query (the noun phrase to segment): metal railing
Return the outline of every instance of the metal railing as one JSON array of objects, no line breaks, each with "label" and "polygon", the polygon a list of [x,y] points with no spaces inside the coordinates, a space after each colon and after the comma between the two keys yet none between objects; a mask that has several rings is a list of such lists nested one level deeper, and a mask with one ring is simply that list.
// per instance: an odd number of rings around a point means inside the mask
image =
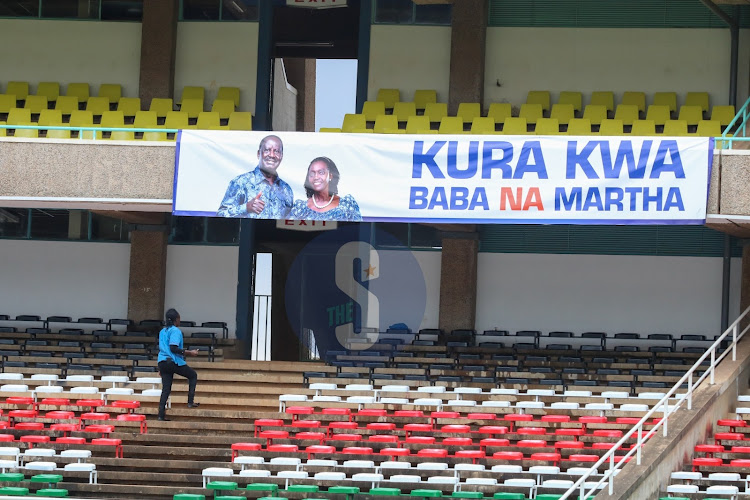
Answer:
[{"label": "metal railing", "polygon": [[[718,363],[731,351],[733,361],[736,361],[736,344],[750,328],[750,324],[739,332],[740,323],[750,312],[749,306],[716,340],[708,349],[666,394],[642,417],[638,423],[595,463],[587,473],[583,475],[561,496],[559,500],[564,500],[579,490],[581,499],[593,498],[600,487],[607,481],[609,494],[613,493],[613,484],[616,473],[635,453],[637,462],[640,466],[643,446],[647,439],[654,435],[658,429],[662,426],[664,436],[668,436],[668,420],[670,415],[676,411],[687,401],[687,409],[692,409],[692,397],[695,390],[706,378],[710,376],[710,384],[714,384],[715,369]],[[608,460],[609,468],[598,481],[587,493],[585,490],[585,481],[593,474]],[[637,442],[625,455],[615,462],[615,452],[632,436],[637,433]],[[662,416],[644,436],[644,425],[657,411]],[[687,382],[687,392],[676,399],[677,403],[670,407],[669,400]],[[717,352],[720,348],[722,343],[731,333],[732,341],[730,346],[717,356]],[[694,374],[701,368],[705,368],[705,372],[694,381]],[[710,357],[710,363],[708,367],[701,367],[701,363]]]},{"label": "metal railing", "polygon": [[[0,129],[16,129],[47,130],[67,130],[73,132],[78,131],[78,139],[97,140],[97,133],[100,135],[99,139],[103,139],[103,132],[112,132],[116,131],[131,132],[150,132],[177,133],[179,129],[157,128],[114,127],[77,126],[62,126],[40,125],[28,125],[0,124]],[[85,132],[91,132],[91,134],[83,134]],[[86,135],[90,135],[90,137],[85,137]]]},{"label": "metal railing", "polygon": [[[714,138],[716,142],[721,141],[719,149],[723,149],[726,148],[731,149],[734,141],[750,141],[750,137],[747,137],[747,130],[748,118],[750,115],[750,97],[743,105],[729,124],[725,129],[721,137]],[[729,133],[734,130],[733,134]]]}]

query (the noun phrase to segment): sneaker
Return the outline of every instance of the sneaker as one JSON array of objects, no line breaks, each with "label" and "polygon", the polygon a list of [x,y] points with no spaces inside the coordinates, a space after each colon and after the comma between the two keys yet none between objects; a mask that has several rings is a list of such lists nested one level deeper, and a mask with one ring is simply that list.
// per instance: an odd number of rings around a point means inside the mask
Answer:
[{"label": "sneaker", "polygon": [[189,408],[196,408],[200,406],[200,403],[195,403],[196,402],[192,403],[188,403],[187,406]]}]

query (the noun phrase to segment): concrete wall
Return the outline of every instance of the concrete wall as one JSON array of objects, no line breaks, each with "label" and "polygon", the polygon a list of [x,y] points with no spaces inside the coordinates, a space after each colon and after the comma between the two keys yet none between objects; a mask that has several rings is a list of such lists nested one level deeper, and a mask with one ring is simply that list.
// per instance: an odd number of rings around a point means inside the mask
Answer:
[{"label": "concrete wall", "polygon": [[240,110],[255,112],[255,89],[256,85],[258,24],[239,22],[179,22],[177,32],[177,50],[175,66],[175,98],[180,98],[183,86],[203,86],[206,90],[206,105],[208,110],[220,86],[240,87]]},{"label": "concrete wall", "polygon": [[[655,91],[674,91],[678,93],[678,106],[688,91],[709,91],[712,104],[728,104],[730,56],[730,35],[728,29],[656,29],[488,28],[485,79],[485,108],[491,102],[509,102],[515,105],[524,103],[528,90],[550,90],[553,94],[553,104],[559,91],[576,90],[584,92],[584,106],[593,90],[614,90],[617,103],[623,91],[643,91],[647,93],[647,104]],[[742,30],[740,40],[738,90],[738,102],[740,106],[748,96],[748,81],[750,53],[750,30]]]},{"label": "concrete wall", "polygon": [[111,22],[22,19],[0,19],[0,43],[6,48],[2,57],[4,70],[0,82],[0,90],[4,91],[7,81],[26,81],[30,83],[32,92],[36,91],[36,83],[46,81],[56,81],[62,85],[62,94],[67,83],[86,82],[92,84],[92,95],[96,95],[100,83],[120,83],[123,87],[123,96],[138,97],[141,30],[141,24],[134,22]]},{"label": "concrete wall", "polygon": [[418,89],[436,89],[438,97],[438,101],[448,102],[451,31],[450,27],[420,26],[373,25],[371,33],[370,67],[368,85],[368,100],[375,100],[379,88],[396,88],[401,90],[401,101],[409,101],[413,99],[414,91]]},{"label": "concrete wall", "polygon": [[298,93],[296,89],[288,83],[284,63],[282,59],[276,59],[274,69],[275,75],[274,79],[273,98],[273,114],[272,118],[273,130],[278,131],[295,131],[297,124],[297,99]]},{"label": "concrete wall", "polygon": [[[477,316],[476,327],[478,331],[495,328],[513,331],[526,329],[546,331],[561,330],[578,332],[589,331],[688,334],[718,334],[720,330],[722,258],[584,255],[557,255],[480,253],[477,284]],[[739,315],[740,258],[733,260],[730,321]]]}]

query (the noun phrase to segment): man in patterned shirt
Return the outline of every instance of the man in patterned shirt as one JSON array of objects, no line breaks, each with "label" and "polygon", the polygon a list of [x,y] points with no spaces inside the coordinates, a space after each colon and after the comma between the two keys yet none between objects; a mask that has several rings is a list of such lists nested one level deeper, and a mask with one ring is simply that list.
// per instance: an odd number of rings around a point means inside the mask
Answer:
[{"label": "man in patterned shirt", "polygon": [[259,162],[257,167],[252,171],[239,175],[231,181],[216,215],[222,217],[233,217],[271,219],[285,219],[290,212],[293,202],[293,192],[289,185],[278,177],[277,170],[283,158],[283,144],[280,138],[274,135],[268,135],[261,140],[257,155]]}]

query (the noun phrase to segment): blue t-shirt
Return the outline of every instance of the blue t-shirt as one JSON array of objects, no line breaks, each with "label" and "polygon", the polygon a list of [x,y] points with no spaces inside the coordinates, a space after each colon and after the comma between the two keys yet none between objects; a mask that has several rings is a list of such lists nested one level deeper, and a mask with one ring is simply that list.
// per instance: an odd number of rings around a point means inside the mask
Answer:
[{"label": "blue t-shirt", "polygon": [[157,362],[166,361],[164,360],[172,359],[176,365],[181,366],[186,365],[186,362],[183,356],[171,352],[170,345],[176,345],[179,349],[183,349],[183,335],[180,329],[175,326],[169,326],[161,330],[159,336],[159,352]]}]

